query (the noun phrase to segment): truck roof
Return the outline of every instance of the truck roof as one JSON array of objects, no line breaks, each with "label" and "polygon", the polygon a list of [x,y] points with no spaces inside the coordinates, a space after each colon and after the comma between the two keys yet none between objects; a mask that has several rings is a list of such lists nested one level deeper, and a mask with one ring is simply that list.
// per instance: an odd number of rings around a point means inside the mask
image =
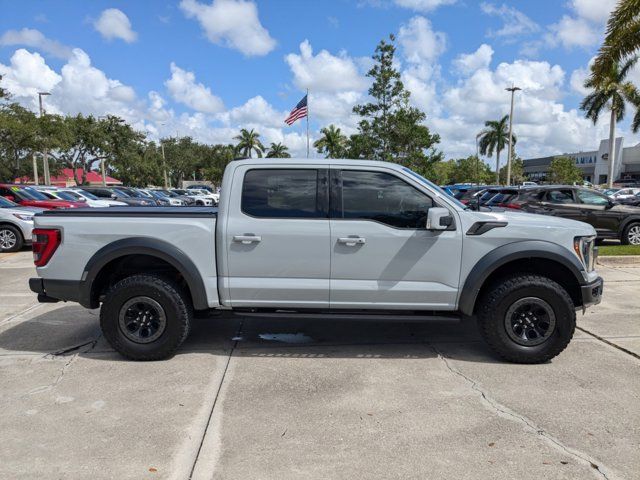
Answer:
[{"label": "truck roof", "polygon": [[322,158],[252,158],[248,159],[233,160],[233,164],[248,165],[262,164],[266,166],[273,165],[307,165],[311,164],[316,165],[343,165],[366,166],[373,166],[389,168],[396,170],[402,170],[403,166],[396,163],[380,161],[357,159],[344,159]]}]

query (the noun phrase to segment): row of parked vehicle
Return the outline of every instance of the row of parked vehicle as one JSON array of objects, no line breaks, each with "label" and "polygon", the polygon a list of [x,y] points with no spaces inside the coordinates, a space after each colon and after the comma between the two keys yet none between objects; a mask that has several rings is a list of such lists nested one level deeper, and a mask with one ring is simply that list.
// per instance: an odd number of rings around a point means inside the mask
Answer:
[{"label": "row of parked vehicle", "polygon": [[26,244],[30,244],[32,239],[33,217],[36,213],[53,209],[122,207],[131,206],[143,207],[174,206],[217,206],[219,199],[219,193],[215,193],[205,188],[169,189],[121,187],[95,187],[91,186],[75,187],[64,187],[0,184],[0,252],[18,251]]},{"label": "row of parked vehicle", "polygon": [[489,209],[502,208],[531,213],[558,216],[591,224],[596,230],[599,242],[605,239],[617,239],[623,244],[640,245],[640,188],[630,187],[598,191],[600,190],[573,185],[534,185],[515,187],[463,185],[444,186],[445,191],[472,209]]}]

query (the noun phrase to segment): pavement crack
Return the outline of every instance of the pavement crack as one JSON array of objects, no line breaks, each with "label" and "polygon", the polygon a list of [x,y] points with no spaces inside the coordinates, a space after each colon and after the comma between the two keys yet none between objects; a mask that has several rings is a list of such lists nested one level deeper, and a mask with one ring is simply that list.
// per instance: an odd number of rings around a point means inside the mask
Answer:
[{"label": "pavement crack", "polygon": [[605,467],[597,461],[586,454],[570,447],[566,445],[561,441],[536,424],[530,419],[510,409],[493,398],[474,380],[453,366],[447,357],[433,344],[427,343],[426,345],[433,350],[437,357],[448,370],[453,374],[461,378],[470,385],[471,389],[477,392],[480,396],[482,402],[495,412],[498,416],[502,416],[521,424],[525,429],[541,438],[554,448],[561,451],[592,470],[601,478],[608,480],[614,480],[615,478],[609,468]]},{"label": "pavement crack", "polygon": [[67,348],[46,354],[43,358],[47,359],[50,358],[54,358],[58,356],[63,356],[67,354],[78,350],[86,346],[90,346],[87,350],[78,353],[87,353],[94,349],[102,334],[99,334],[96,338],[87,342],[77,345],[72,346]]},{"label": "pavement crack", "polygon": [[576,326],[576,329],[581,331],[586,334],[612,347],[637,359],[640,359],[640,355],[615,343],[610,341],[605,338],[598,335],[580,326]]}]

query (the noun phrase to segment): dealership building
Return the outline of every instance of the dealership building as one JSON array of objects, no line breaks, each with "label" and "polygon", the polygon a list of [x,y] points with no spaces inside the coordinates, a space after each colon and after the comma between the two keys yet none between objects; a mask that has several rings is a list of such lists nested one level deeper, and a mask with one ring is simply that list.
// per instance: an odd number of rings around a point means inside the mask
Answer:
[{"label": "dealership building", "polygon": [[[609,140],[601,140],[598,150],[559,154],[552,156],[528,159],[524,159],[524,173],[530,181],[546,181],[549,169],[552,159],[559,157],[570,157],[582,172],[584,180],[597,184],[607,183],[609,166],[608,158]],[[640,181],[640,144],[624,147],[624,138],[620,137],[615,139],[615,150],[614,181],[625,179],[634,179]]]}]

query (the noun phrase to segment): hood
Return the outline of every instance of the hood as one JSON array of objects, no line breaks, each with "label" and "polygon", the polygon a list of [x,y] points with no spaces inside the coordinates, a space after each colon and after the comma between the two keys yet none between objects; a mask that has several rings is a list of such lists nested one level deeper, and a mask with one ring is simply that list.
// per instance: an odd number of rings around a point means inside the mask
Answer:
[{"label": "hood", "polygon": [[6,208],[0,208],[0,214],[12,215],[16,214],[29,215],[34,215],[37,213],[44,211],[44,209],[37,208],[11,207]]},{"label": "hood", "polygon": [[541,238],[544,237],[544,230],[565,230],[573,232],[577,236],[582,235],[587,236],[596,234],[595,229],[589,224],[574,220],[548,215],[541,215],[511,210],[499,210],[501,211],[483,212],[467,212],[474,217],[474,221],[489,221],[508,222],[508,227],[517,228],[528,228],[535,227],[540,228],[540,232]]},{"label": "hood", "polygon": [[75,202],[60,200],[24,200],[20,201],[20,205],[27,206],[36,207],[40,207],[46,209],[71,208],[80,208],[87,207],[86,203],[80,202]]}]

